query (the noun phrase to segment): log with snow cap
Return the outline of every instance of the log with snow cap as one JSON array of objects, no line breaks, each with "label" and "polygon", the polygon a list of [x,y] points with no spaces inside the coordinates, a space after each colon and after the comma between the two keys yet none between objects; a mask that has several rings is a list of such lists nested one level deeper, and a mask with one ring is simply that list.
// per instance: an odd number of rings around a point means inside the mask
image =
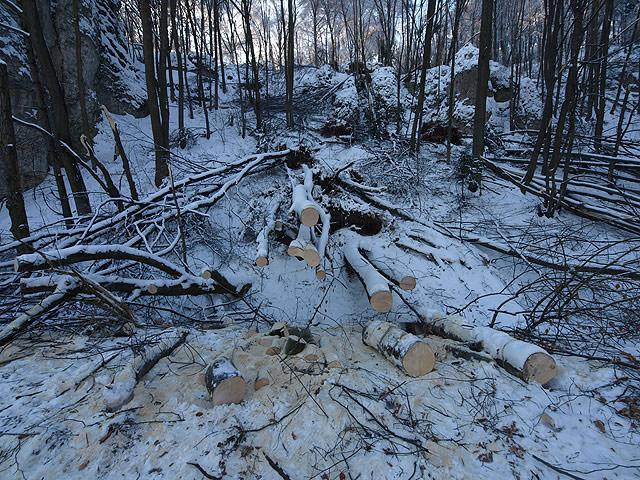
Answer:
[{"label": "log with snow cap", "polygon": [[292,190],[292,203],[290,211],[296,213],[301,223],[306,226],[310,227],[316,225],[318,222],[320,217],[317,204],[308,198],[307,190],[304,185],[297,183],[295,179],[291,176]]},{"label": "log with snow cap", "polygon": [[415,377],[422,376],[432,371],[435,363],[435,356],[430,346],[418,337],[403,330],[390,322],[372,321],[366,327],[363,332],[363,342],[381,353],[392,363],[408,375]]},{"label": "log with snow cap", "polygon": [[540,347],[536,345],[516,339],[506,333],[487,327],[474,326],[465,324],[464,318],[458,315],[446,316],[436,313],[421,313],[421,318],[431,329],[435,334],[455,340],[468,343],[476,343],[495,360],[515,373],[525,381],[534,381],[541,384],[545,384],[555,377],[557,370],[556,363],[553,357]]},{"label": "log with snow cap", "polygon": [[363,284],[371,305],[374,310],[381,313],[385,313],[390,311],[392,306],[392,294],[387,279],[361,255],[359,250],[361,237],[355,233],[349,230],[342,230],[341,234],[344,241],[343,250],[344,259],[355,272]]},{"label": "log with snow cap", "polygon": [[367,259],[371,263],[385,276],[398,286],[404,290],[410,291],[415,289],[417,282],[416,277],[408,272],[410,268],[406,261],[407,255],[395,245],[391,243],[383,245],[380,242],[370,241],[365,237],[361,237],[359,243],[360,249],[364,251]]},{"label": "log with snow cap", "polygon": [[207,369],[205,373],[205,384],[207,389],[211,396],[212,404],[219,405],[242,402],[245,396],[247,388],[246,382],[234,365],[231,360],[225,357],[221,357],[212,363]]},{"label": "log with snow cap", "polygon": [[311,241],[311,229],[301,224],[296,238],[290,244],[288,250],[289,255],[304,259],[308,265],[314,268],[320,264],[320,256],[316,248]]}]

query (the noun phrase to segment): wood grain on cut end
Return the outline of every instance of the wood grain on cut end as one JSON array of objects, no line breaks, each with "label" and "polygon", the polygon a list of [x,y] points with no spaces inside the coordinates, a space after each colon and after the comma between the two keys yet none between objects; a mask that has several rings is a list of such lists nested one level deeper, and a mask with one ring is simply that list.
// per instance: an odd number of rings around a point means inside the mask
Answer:
[{"label": "wood grain on cut end", "polygon": [[430,346],[422,342],[418,342],[412,346],[403,358],[403,367],[405,372],[410,376],[417,377],[425,375],[433,370],[435,363],[435,356],[433,351]]},{"label": "wood grain on cut end", "polygon": [[268,257],[265,256],[261,256],[256,259],[256,266],[261,267],[267,266],[269,263]]},{"label": "wood grain on cut end", "polygon": [[320,256],[317,250],[313,245],[309,244],[310,245],[305,246],[302,253],[303,257],[309,266],[313,268],[317,267],[320,264],[321,260]]},{"label": "wood grain on cut end", "polygon": [[416,288],[417,282],[415,277],[411,276],[405,276],[400,280],[399,284],[400,288],[401,288],[406,291],[410,291]]},{"label": "wood grain on cut end", "polygon": [[215,405],[220,405],[236,403],[240,403],[244,399],[246,390],[246,382],[241,376],[235,376],[222,381],[214,390],[211,396],[212,403]]},{"label": "wood grain on cut end", "polygon": [[528,357],[523,368],[523,376],[526,381],[534,381],[543,385],[547,383],[557,375],[557,366],[555,361],[551,355],[541,352],[537,352]]},{"label": "wood grain on cut end", "polygon": [[301,211],[300,216],[300,220],[302,224],[309,227],[317,224],[319,220],[319,213],[315,207],[306,207]]},{"label": "wood grain on cut end", "polygon": [[390,291],[380,291],[373,294],[370,299],[370,303],[373,309],[377,312],[382,313],[386,313],[390,311],[392,307],[392,295]]}]

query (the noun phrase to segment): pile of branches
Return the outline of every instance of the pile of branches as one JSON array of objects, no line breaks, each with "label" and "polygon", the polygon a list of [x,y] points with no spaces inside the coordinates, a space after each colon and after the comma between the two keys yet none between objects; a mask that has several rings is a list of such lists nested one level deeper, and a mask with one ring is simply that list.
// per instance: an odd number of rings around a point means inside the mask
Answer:
[{"label": "pile of branches", "polygon": [[[49,224],[27,238],[0,246],[0,253],[9,256],[18,249],[32,251],[0,264],[3,279],[1,287],[7,301],[3,314],[4,325],[0,329],[0,346],[5,345],[28,330],[35,323],[61,306],[76,301],[95,303],[122,322],[136,323],[131,307],[137,305],[140,297],[155,297],[217,294],[241,299],[251,287],[229,278],[209,267],[194,273],[187,257],[186,229],[188,222],[207,216],[207,211],[223,199],[229,190],[248,176],[284,163],[293,152],[286,150],[251,155],[221,167],[190,175],[140,199],[111,198],[98,208],[93,216],[66,229]],[[120,204],[116,214],[107,206],[112,201]]]}]

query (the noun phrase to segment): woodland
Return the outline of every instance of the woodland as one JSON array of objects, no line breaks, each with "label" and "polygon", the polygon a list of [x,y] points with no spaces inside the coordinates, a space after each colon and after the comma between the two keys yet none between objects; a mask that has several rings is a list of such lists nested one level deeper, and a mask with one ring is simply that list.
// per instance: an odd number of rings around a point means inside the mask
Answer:
[{"label": "woodland", "polygon": [[404,479],[640,479],[640,4],[636,0],[0,0],[0,479]]}]

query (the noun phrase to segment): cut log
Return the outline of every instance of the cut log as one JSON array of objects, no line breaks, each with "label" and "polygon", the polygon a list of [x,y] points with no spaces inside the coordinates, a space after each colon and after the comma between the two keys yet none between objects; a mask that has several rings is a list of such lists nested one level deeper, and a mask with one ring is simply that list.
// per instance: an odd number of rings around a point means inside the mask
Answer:
[{"label": "cut log", "polygon": [[407,261],[407,254],[393,244],[383,245],[378,242],[372,241],[367,238],[360,236],[359,247],[364,251],[367,259],[373,265],[385,276],[398,286],[404,290],[410,291],[415,289],[417,283],[416,278],[410,271],[411,269]]},{"label": "cut log", "polygon": [[362,256],[359,251],[359,236],[351,231],[343,231],[343,237],[345,241],[343,248],[343,252],[345,260],[358,276],[363,284],[371,305],[376,312],[385,313],[390,311],[392,306],[392,294],[388,282],[383,275]]},{"label": "cut log", "polygon": [[219,405],[235,403],[239,403],[243,401],[246,391],[246,382],[230,360],[224,357],[218,359],[208,367],[205,373],[205,384],[207,389],[211,396],[212,404]]},{"label": "cut log", "polygon": [[429,327],[431,332],[441,336],[466,343],[479,344],[484,351],[500,364],[527,382],[533,381],[544,385],[554,378],[557,373],[557,367],[554,358],[543,349],[533,344],[516,339],[504,332],[499,331],[489,327],[482,327],[465,324],[464,318],[458,315],[446,316],[436,313],[420,313],[421,320]]},{"label": "cut log", "polygon": [[[299,219],[302,224],[309,227],[317,224],[320,217],[319,212],[315,203],[308,199],[307,192],[304,185],[298,184],[294,184],[293,187],[291,211],[296,213]],[[296,181],[292,180],[292,184]]]},{"label": "cut log", "polygon": [[276,218],[280,203],[279,199],[274,202],[270,209],[266,219],[265,225],[258,234],[256,239],[257,245],[256,260],[255,262],[258,267],[263,267],[269,264],[268,253],[269,255],[269,234],[276,229]]},{"label": "cut log", "polygon": [[423,376],[433,370],[435,362],[435,356],[430,346],[418,337],[401,329],[390,322],[372,321],[366,327],[363,332],[363,342],[384,355],[388,360],[399,368],[406,374],[413,377]]},{"label": "cut log", "polygon": [[112,384],[104,389],[103,396],[107,411],[114,412],[121,408],[134,398],[134,390],[137,384],[161,359],[170,355],[181,345],[185,342],[188,332],[183,331],[179,333],[172,332],[171,334],[162,336],[157,344],[144,350],[142,353],[136,356],[121,370],[116,375]]},{"label": "cut log", "polygon": [[296,257],[305,260],[307,264],[313,268],[317,267],[320,263],[320,256],[316,248],[311,241],[311,233],[310,228],[303,225],[300,226],[297,238],[292,241],[291,242],[288,249],[288,254]]}]

